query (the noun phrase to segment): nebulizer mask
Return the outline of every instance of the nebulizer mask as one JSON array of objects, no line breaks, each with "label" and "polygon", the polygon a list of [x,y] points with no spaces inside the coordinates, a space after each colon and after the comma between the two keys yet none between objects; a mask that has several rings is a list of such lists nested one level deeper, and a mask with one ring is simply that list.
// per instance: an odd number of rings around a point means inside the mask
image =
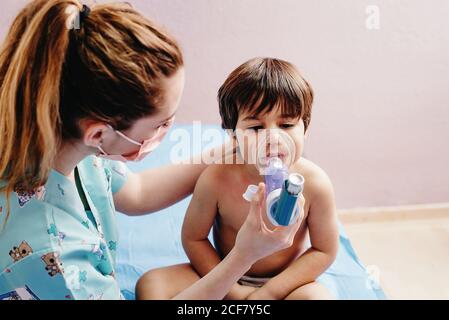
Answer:
[{"label": "nebulizer mask", "polygon": [[[289,173],[289,168],[295,158],[295,145],[291,137],[283,131],[278,129],[269,129],[264,133],[258,133],[258,141],[256,151],[255,164],[261,175],[263,176],[266,188],[265,190],[266,210],[269,221],[275,226],[287,226],[295,223],[300,215],[300,210],[297,204],[298,199],[303,191],[305,180],[303,176],[297,173]],[[253,185],[249,185],[243,196],[249,202],[257,191],[257,186]]]}]

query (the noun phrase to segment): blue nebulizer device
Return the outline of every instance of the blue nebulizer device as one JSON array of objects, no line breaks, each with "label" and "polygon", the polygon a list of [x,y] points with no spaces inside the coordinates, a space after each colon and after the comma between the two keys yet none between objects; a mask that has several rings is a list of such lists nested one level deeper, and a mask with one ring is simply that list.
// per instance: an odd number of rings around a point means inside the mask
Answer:
[{"label": "blue nebulizer device", "polygon": [[[266,168],[264,171],[264,179],[266,187],[265,195],[266,199],[266,210],[268,218],[273,225],[278,226],[287,226],[295,223],[300,214],[297,202],[304,188],[304,184],[305,180],[302,175],[295,173],[289,174],[287,166],[283,163],[281,159],[275,157],[268,159]],[[251,184],[243,196],[246,200],[251,201],[252,197],[257,191],[257,186]]]},{"label": "blue nebulizer device", "polygon": [[[275,226],[287,226],[295,223],[299,217],[300,213],[300,209],[298,208],[297,201],[303,191],[305,179],[302,175],[295,173],[289,174],[288,169],[295,157],[296,151],[294,142],[289,135],[281,130],[271,130],[268,133],[260,137],[256,150],[254,150],[256,163],[255,164],[260,173],[264,178],[266,188],[265,192],[266,210],[269,221]],[[250,185],[243,196],[247,201],[251,201],[252,197],[257,191],[258,187],[254,185]]]},{"label": "blue nebulizer device", "polygon": [[266,209],[269,220],[274,225],[283,226],[287,226],[294,223],[298,217],[300,212],[297,203],[298,198],[302,192],[304,187],[304,177],[296,173],[289,174],[288,169],[279,158],[272,158],[268,160],[268,165],[264,177],[266,188]]}]

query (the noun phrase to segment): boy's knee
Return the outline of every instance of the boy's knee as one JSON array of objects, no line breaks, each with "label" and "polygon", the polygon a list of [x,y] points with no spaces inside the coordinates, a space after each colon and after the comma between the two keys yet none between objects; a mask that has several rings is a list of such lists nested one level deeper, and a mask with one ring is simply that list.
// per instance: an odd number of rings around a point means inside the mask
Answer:
[{"label": "boy's knee", "polygon": [[135,293],[136,291],[136,300],[163,300],[169,298],[167,291],[166,293],[167,284],[165,281],[165,273],[163,269],[156,269],[147,272],[139,278],[136,284]]},{"label": "boy's knee", "polygon": [[310,291],[310,296],[309,300],[335,300],[335,298],[329,290],[323,285],[317,282],[315,282],[315,286],[314,286],[313,290]]},{"label": "boy's knee", "polygon": [[312,282],[296,289],[290,295],[286,297],[286,300],[335,300],[335,298],[327,288],[323,285],[317,282]]}]

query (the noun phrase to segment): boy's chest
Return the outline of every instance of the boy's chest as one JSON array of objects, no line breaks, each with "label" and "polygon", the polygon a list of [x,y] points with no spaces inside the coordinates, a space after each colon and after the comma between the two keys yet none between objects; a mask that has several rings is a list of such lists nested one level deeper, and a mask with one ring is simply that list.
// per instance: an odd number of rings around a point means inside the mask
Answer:
[{"label": "boy's chest", "polygon": [[239,186],[234,186],[220,193],[218,201],[218,213],[222,227],[232,228],[238,231],[246,219],[249,212],[250,207],[250,203],[244,199],[242,196],[246,189]]}]

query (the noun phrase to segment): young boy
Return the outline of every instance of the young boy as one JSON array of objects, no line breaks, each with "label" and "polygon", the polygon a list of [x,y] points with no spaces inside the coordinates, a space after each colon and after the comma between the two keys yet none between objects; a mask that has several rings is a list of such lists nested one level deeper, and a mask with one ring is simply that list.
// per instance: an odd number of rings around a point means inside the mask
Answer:
[{"label": "young boy", "polygon": [[[243,278],[238,281],[227,295],[226,299],[327,299],[332,297],[326,288],[314,280],[334,262],[338,246],[338,232],[334,194],[331,182],[325,172],[315,164],[301,156],[304,145],[305,134],[310,124],[313,92],[309,85],[292,64],[282,60],[266,58],[256,58],[246,62],[231,73],[219,91],[218,96],[222,127],[240,133],[233,136],[240,150],[241,164],[210,165],[199,178],[185,218],[182,233],[183,245],[195,273],[190,266],[180,265],[152,271],[147,278],[156,294],[145,293],[148,298],[166,298],[198,278],[207,274],[227,255],[234,245],[236,236],[249,211],[249,204],[242,196],[249,184],[257,185],[264,180],[257,167],[250,160],[250,149],[245,142],[257,137],[266,129],[278,129],[293,142],[288,148],[280,142],[278,157],[282,160],[287,156],[291,156],[289,171],[301,174],[305,179],[303,195],[305,199],[304,210],[301,214],[302,222],[291,247],[280,251],[255,263]],[[208,234],[213,226],[215,249],[208,239]],[[265,215],[264,220],[268,227],[274,228]],[[171,281],[176,277],[176,285]]]}]

